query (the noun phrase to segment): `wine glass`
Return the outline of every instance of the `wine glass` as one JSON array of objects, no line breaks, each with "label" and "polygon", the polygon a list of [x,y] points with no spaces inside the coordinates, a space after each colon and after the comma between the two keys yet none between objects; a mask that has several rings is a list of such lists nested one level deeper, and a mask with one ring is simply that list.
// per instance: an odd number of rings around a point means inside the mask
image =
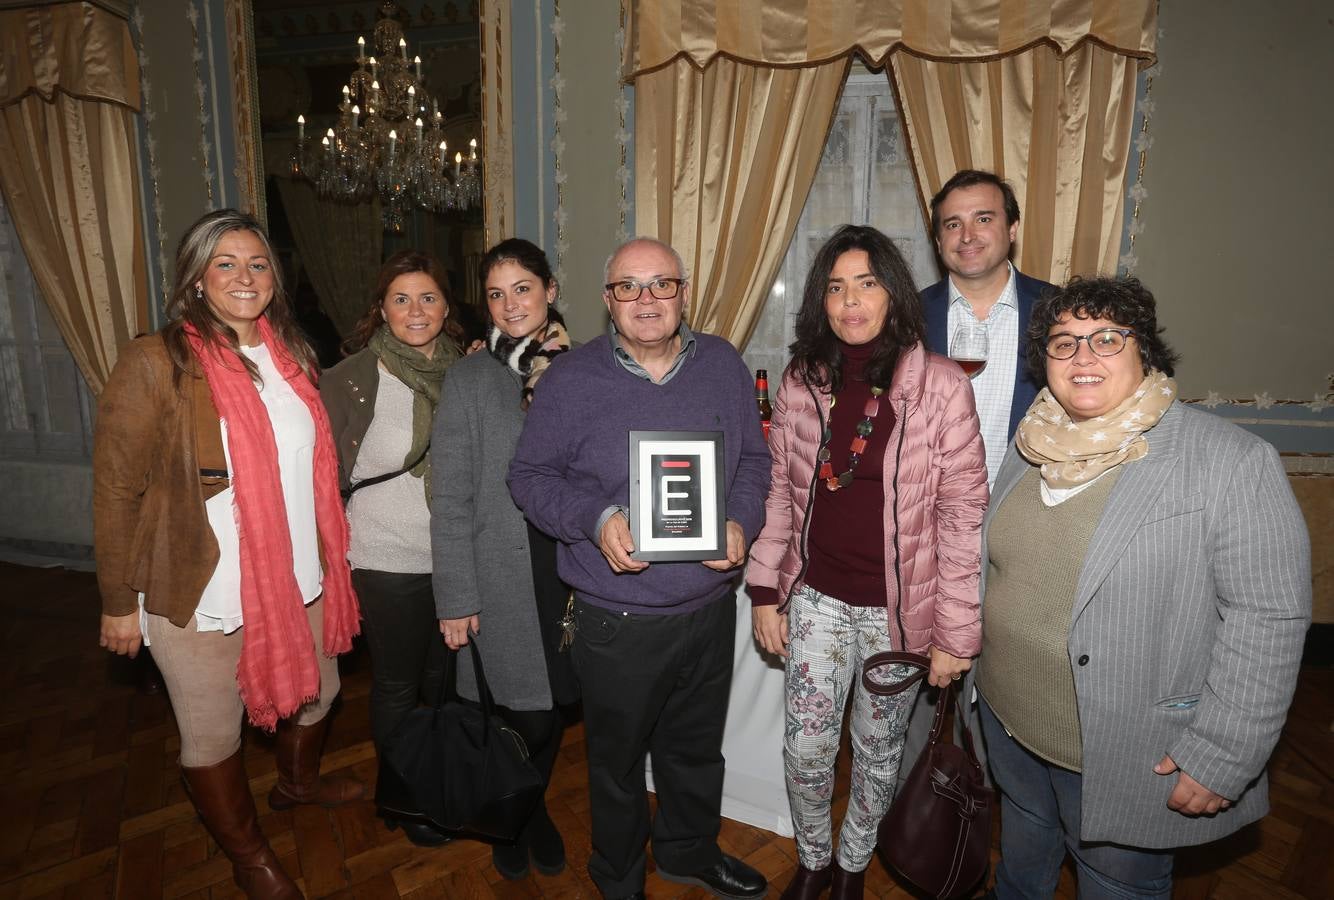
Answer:
[{"label": "wine glass", "polygon": [[955,331],[949,347],[949,355],[963,370],[970,378],[975,377],[985,368],[989,352],[988,339],[988,331],[984,323],[974,322],[961,323]]}]

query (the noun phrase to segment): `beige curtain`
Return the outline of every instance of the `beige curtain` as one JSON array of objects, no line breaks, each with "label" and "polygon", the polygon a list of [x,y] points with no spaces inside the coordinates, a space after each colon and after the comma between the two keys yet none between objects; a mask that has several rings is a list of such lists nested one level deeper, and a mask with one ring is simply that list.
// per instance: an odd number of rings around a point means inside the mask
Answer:
[{"label": "beige curtain", "polygon": [[380,203],[377,198],[369,203],[347,204],[321,199],[309,182],[279,176],[276,181],[302,264],[325,309],[341,335],[347,337],[370,304],[370,296],[381,262],[383,238]]},{"label": "beige curtain", "polygon": [[692,281],[690,327],[721,336],[742,348],[748,340],[794,231],[815,174],[850,60],[845,57],[823,65],[794,69],[758,67],[719,57],[701,71],[684,58],[636,80],[635,160],[637,229],[672,244],[684,257]]},{"label": "beige curtain", "polygon": [[[623,71],[636,87],[636,213],[641,229],[672,241],[687,257],[697,259],[695,324],[744,344],[805,198],[837,95],[831,74],[841,78],[853,53],[874,64],[890,61],[924,202],[959,167],[994,169],[1015,184],[1023,208],[1020,266],[1032,274],[1061,282],[1071,273],[1114,270],[1120,239],[1124,182],[1138,66],[1154,59],[1158,0],[972,0],[640,0],[632,5]],[[794,102],[794,120],[786,130],[766,118],[768,96],[813,80],[808,105]],[[765,168],[771,152],[794,160]],[[776,194],[767,208],[755,193]]]},{"label": "beige curtain", "polygon": [[134,115],[140,104],[137,63],[126,22],[86,2],[0,12],[0,189],[39,288],[64,339],[90,388],[99,394],[115,364],[118,347],[148,327],[148,292],[143,239]]},{"label": "beige curtain", "polygon": [[685,57],[701,69],[719,55],[755,64],[784,67],[812,65],[859,53],[874,66],[884,62],[893,51],[905,48],[920,56],[941,60],[997,58],[1044,43],[1066,52],[1089,40],[1128,55],[1152,59],[1157,27],[1157,0],[858,0],[639,0],[631,4],[624,63],[627,80]]},{"label": "beige curtain", "polygon": [[997,172],[1014,186],[1023,213],[1015,262],[1027,274],[1061,284],[1074,274],[1114,273],[1120,247],[1126,174],[1136,91],[1136,60],[1091,43],[1083,43],[1063,58],[1046,44],[990,62],[934,62],[900,52],[892,56],[892,75],[912,153],[923,205],[957,169],[976,168]]}]

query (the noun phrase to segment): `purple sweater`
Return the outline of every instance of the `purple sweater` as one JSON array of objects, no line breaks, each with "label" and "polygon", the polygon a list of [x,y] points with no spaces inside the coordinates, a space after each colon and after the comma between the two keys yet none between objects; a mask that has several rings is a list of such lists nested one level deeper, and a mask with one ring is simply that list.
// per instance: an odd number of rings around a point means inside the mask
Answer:
[{"label": "purple sweater", "polygon": [[628,434],[631,430],[723,431],[727,517],[742,526],[748,545],[762,526],[770,475],[770,457],[762,433],[748,369],[730,343],[711,335],[696,334],[696,352],[666,384],[657,384],[629,373],[616,361],[607,335],[557,357],[542,379],[509,469],[508,482],[514,500],[534,526],[558,539],[558,574],[587,603],[617,611],[654,614],[679,614],[693,611],[726,594],[738,572],[716,572],[697,562],[655,562],[639,573],[614,574],[598,548],[597,522],[606,507],[629,503]]}]

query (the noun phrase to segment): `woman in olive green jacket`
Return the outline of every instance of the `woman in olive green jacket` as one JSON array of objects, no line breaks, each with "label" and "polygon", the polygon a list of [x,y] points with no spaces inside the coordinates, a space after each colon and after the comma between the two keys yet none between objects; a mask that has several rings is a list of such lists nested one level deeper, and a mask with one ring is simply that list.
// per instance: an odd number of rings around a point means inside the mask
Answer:
[{"label": "woman in olive green jacket", "polygon": [[[386,742],[404,716],[423,699],[433,702],[444,660],[444,645],[435,617],[430,536],[430,429],[446,369],[459,357],[460,329],[451,314],[443,269],[432,255],[407,249],[391,256],[380,268],[368,310],[345,347],[354,353],[327,372],[321,380],[321,393],[332,423],[351,534],[348,559],[361,605],[373,672],[370,699],[372,737],[382,758]],[[448,838],[403,803],[385,801],[395,795],[392,770],[382,764],[377,785],[377,805],[388,828],[402,827],[410,840],[425,847],[441,844]]]}]

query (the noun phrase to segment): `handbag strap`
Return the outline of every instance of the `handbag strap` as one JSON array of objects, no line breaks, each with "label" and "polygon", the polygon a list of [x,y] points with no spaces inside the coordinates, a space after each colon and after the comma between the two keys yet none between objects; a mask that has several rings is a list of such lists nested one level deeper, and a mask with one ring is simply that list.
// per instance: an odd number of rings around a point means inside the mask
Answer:
[{"label": "handbag strap", "polygon": [[[473,650],[470,654],[478,693],[478,700],[484,714],[483,746],[488,742],[491,730],[491,718],[495,714],[494,701],[485,676],[480,649],[474,635],[467,646]],[[441,676],[441,687],[435,709],[440,710],[450,699],[461,699],[457,692],[457,662],[459,651],[447,648],[447,657]]]},{"label": "handbag strap", "polygon": [[411,463],[400,469],[369,478],[361,480],[347,488],[339,491],[345,504],[354,493],[363,488],[376,485],[393,479],[407,473],[425,459],[430,449],[429,441],[426,446],[418,457]]},{"label": "handbag strap", "polygon": [[[956,693],[963,688],[958,684],[952,682],[949,687],[941,690],[941,696],[937,703],[936,715],[927,745],[928,748],[938,743],[943,734],[945,720],[951,706],[956,699]],[[957,716],[961,738],[961,746],[970,764],[981,773],[981,765],[976,755],[972,735],[964,716],[961,714]],[[960,698],[958,702],[961,708],[964,701]]]},{"label": "handbag strap", "polygon": [[[865,661],[862,674],[862,684],[869,693],[885,696],[898,694],[921,681],[928,674],[930,667],[929,657],[921,654],[893,651],[874,654]],[[945,720],[954,701],[956,684],[952,684],[941,691],[941,696],[937,703],[935,716],[927,744],[928,748],[938,743],[943,734]],[[917,670],[900,681],[889,684],[878,682],[871,678],[871,672],[877,668],[892,664],[907,665]],[[980,770],[981,766],[976,756],[972,734],[964,718],[961,714],[959,720],[962,747],[970,763]]]},{"label": "handbag strap", "polygon": [[[887,651],[874,654],[868,658],[863,665],[862,678],[863,685],[869,693],[882,696],[890,696],[903,692],[925,678],[930,668],[930,659],[922,654],[897,651]],[[916,670],[902,680],[888,684],[871,679],[871,672],[881,667],[895,664],[911,666]]]}]

